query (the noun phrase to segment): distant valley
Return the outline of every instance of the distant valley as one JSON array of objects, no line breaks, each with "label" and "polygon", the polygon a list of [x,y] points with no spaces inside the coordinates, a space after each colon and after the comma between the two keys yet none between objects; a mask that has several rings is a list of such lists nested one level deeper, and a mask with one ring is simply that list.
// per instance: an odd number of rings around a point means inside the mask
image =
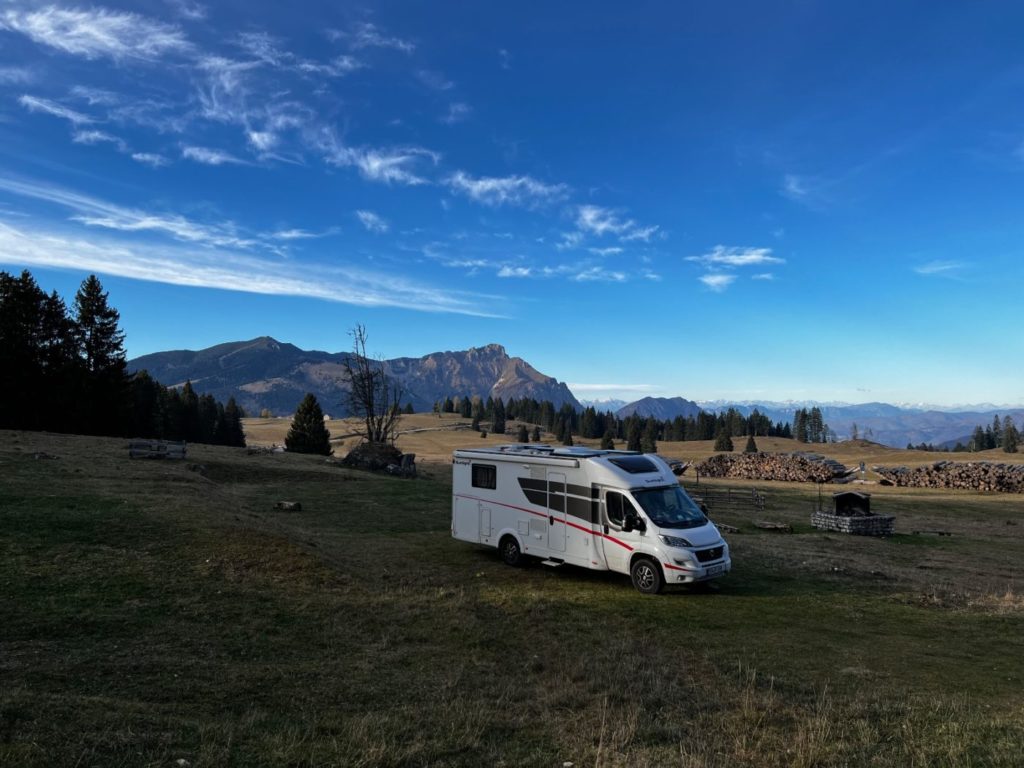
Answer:
[{"label": "distant valley", "polygon": [[[129,370],[147,370],[155,379],[169,386],[179,386],[189,379],[199,393],[208,393],[223,401],[232,396],[252,416],[266,409],[276,415],[289,415],[307,391],[315,394],[327,414],[344,415],[343,362],[347,353],[311,352],[266,336],[246,341],[226,343],[198,351],[183,350],[155,353],[130,360]],[[406,394],[402,403],[411,403],[417,411],[429,410],[436,401],[455,395],[550,400],[558,407],[567,403],[578,409],[587,405],[625,417],[635,414],[665,420],[696,415],[701,410],[718,412],[733,408],[747,416],[756,409],[774,422],[791,422],[795,409],[815,405],[809,402],[764,403],[688,400],[682,397],[664,398],[646,397],[636,401],[578,401],[566,384],[538,371],[524,359],[510,356],[501,345],[492,344],[467,350],[438,352],[418,358],[399,358],[383,361],[388,374],[402,383]],[[925,442],[939,447],[967,441],[974,427],[991,425],[994,415],[1010,415],[1019,426],[1024,426],[1024,408],[961,410],[899,406],[883,403],[859,404],[819,404],[824,420],[840,439],[851,438],[855,424],[859,436],[894,448]]]}]

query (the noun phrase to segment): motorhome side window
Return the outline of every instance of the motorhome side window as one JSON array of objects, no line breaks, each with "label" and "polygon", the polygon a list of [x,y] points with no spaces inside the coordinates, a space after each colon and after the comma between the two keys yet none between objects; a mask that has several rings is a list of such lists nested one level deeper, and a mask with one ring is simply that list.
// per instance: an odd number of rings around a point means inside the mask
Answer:
[{"label": "motorhome side window", "polygon": [[624,500],[621,494],[614,492],[606,492],[606,509],[609,522],[618,526],[622,526],[624,521]]},{"label": "motorhome side window", "polygon": [[496,489],[496,465],[472,464],[472,486],[477,488]]}]

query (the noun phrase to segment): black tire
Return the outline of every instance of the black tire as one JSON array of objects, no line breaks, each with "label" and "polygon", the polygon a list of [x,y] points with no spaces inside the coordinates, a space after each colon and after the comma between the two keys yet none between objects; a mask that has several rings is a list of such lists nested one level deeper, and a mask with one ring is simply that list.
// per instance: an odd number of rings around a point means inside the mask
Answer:
[{"label": "black tire", "polygon": [[661,592],[664,581],[660,566],[650,558],[642,557],[637,559],[631,564],[630,573],[633,585],[638,591],[644,594],[657,594]]},{"label": "black tire", "polygon": [[505,564],[515,567],[522,566],[526,560],[520,548],[518,541],[512,535],[506,535],[499,543],[499,551],[501,558]]}]

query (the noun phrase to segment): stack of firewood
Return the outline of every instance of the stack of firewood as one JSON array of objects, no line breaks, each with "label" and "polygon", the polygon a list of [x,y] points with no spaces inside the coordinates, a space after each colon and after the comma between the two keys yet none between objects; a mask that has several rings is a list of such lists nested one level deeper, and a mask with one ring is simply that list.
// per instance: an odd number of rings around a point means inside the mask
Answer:
[{"label": "stack of firewood", "polygon": [[849,471],[844,465],[816,454],[796,453],[745,453],[741,454],[716,454],[698,465],[697,469],[700,476],[711,477],[722,477],[799,482],[830,482],[839,477],[845,476]]},{"label": "stack of firewood", "polygon": [[884,480],[896,486],[925,488],[964,489],[992,492],[1024,493],[1024,465],[983,462],[972,462],[966,463],[942,461],[931,465],[913,468],[901,467],[872,467]]}]

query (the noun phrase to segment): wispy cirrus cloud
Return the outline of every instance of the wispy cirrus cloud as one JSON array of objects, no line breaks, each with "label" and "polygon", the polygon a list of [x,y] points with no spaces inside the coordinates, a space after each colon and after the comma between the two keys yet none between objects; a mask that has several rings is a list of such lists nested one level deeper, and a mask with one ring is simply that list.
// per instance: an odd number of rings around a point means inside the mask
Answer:
[{"label": "wispy cirrus cloud", "polygon": [[627,276],[624,272],[606,269],[598,266],[595,266],[584,269],[571,277],[572,280],[579,282],[626,282]]},{"label": "wispy cirrus cloud", "polygon": [[26,67],[10,66],[0,67],[0,84],[6,84],[23,85],[31,83],[35,80],[35,75],[33,71]]},{"label": "wispy cirrus cloud", "polygon": [[484,308],[486,296],[447,290],[384,273],[377,273],[350,266],[331,267],[307,265],[298,276],[292,264],[221,248],[199,249],[178,245],[172,246],[123,241],[91,236],[72,235],[12,226],[0,221],[0,263],[74,270],[81,273],[91,272],[153,282],[267,295],[296,296],[370,307],[395,307],[433,313],[449,313],[485,317],[498,316]]},{"label": "wispy cirrus cloud", "polygon": [[686,260],[700,263],[709,266],[719,266],[736,267],[757,266],[769,264],[784,264],[785,260],[772,255],[772,248],[728,247],[722,245],[716,245],[710,252],[699,256],[686,257]]},{"label": "wispy cirrus cloud", "polygon": [[440,122],[449,125],[453,125],[469,118],[473,110],[469,105],[462,102],[454,102],[449,105],[448,112],[440,118]]},{"label": "wispy cirrus cloud", "polygon": [[389,230],[390,225],[384,218],[373,212],[368,210],[356,210],[355,214],[365,229],[371,232],[380,234],[385,233]]},{"label": "wispy cirrus cloud", "polygon": [[275,231],[269,235],[272,239],[284,241],[292,241],[310,239],[316,239],[333,235],[339,231],[338,227],[333,227],[321,232],[314,232],[299,228],[294,228]]},{"label": "wispy cirrus cloud", "polygon": [[623,253],[624,249],[620,247],[606,247],[600,248],[594,247],[586,249],[591,253],[602,257],[616,255]]},{"label": "wispy cirrus cloud", "polygon": [[519,266],[502,266],[497,273],[497,276],[501,278],[523,278],[530,277],[533,273],[533,269],[529,267]]},{"label": "wispy cirrus cloud", "polygon": [[445,184],[452,190],[465,195],[476,202],[493,207],[508,205],[531,207],[564,200],[570,190],[566,184],[548,184],[525,175],[501,177],[474,177],[462,171],[458,171],[445,179]]},{"label": "wispy cirrus cloud", "polygon": [[711,273],[698,277],[699,281],[701,282],[711,290],[715,292],[724,292],[736,279],[736,274],[720,273]]},{"label": "wispy cirrus cloud", "polygon": [[657,225],[643,226],[638,225],[636,221],[630,218],[622,218],[619,212],[613,209],[595,205],[579,205],[576,211],[576,224],[578,231],[600,237],[610,234],[618,236],[621,241],[626,242],[638,240],[646,242],[660,229]]},{"label": "wispy cirrus cloud", "polygon": [[221,222],[217,224],[204,224],[173,213],[156,213],[121,206],[87,195],[55,186],[0,177],[0,189],[20,196],[39,200],[69,209],[73,214],[69,219],[87,226],[127,232],[146,232],[162,234],[177,240],[200,245],[244,249],[255,247],[259,244],[256,239],[239,234],[238,228],[231,222]]},{"label": "wispy cirrus cloud", "polygon": [[455,84],[441,73],[433,70],[423,69],[418,69],[415,74],[416,78],[424,85],[433,90],[441,91],[445,91],[453,89]]},{"label": "wispy cirrus cloud", "polygon": [[100,130],[79,130],[74,133],[71,140],[76,143],[88,145],[93,145],[105,143],[109,143],[122,152],[128,151],[128,146],[121,138]]},{"label": "wispy cirrus cloud", "polygon": [[166,166],[170,164],[170,160],[162,155],[155,153],[139,152],[131,153],[131,158],[137,162],[147,165],[153,168],[158,168]]},{"label": "wispy cirrus cloud", "polygon": [[387,184],[398,184],[408,186],[416,186],[430,183],[419,171],[424,164],[437,165],[440,160],[440,154],[421,147],[373,148],[344,146],[330,130],[322,130],[307,139],[322,153],[325,161],[335,166],[356,168],[364,179]]},{"label": "wispy cirrus cloud", "polygon": [[50,100],[29,95],[21,95],[17,102],[31,112],[40,112],[64,119],[76,125],[91,124],[97,122],[94,118]]},{"label": "wispy cirrus cloud", "polygon": [[68,9],[50,5],[32,10],[13,9],[0,13],[0,27],[23,34],[35,42],[69,54],[91,59],[107,57],[119,62],[129,60],[155,61],[168,54],[186,53],[192,50],[192,46],[180,28],[131,12],[114,11],[102,8]]},{"label": "wispy cirrus cloud", "polygon": [[349,32],[335,32],[334,37],[345,37],[351,40],[352,47],[356,49],[365,48],[381,48],[397,50],[403,53],[410,54],[415,50],[416,46],[410,41],[394,36],[388,35],[373,23],[364,22],[356,24]]},{"label": "wispy cirrus cloud", "polygon": [[247,164],[247,161],[241,159],[225,151],[203,147],[195,146],[186,146],[182,148],[182,157],[203,164],[217,166],[228,164],[237,164],[242,165]]},{"label": "wispy cirrus cloud", "polygon": [[963,262],[936,260],[920,265],[913,268],[916,273],[923,276],[953,278],[959,277],[968,265]]}]

